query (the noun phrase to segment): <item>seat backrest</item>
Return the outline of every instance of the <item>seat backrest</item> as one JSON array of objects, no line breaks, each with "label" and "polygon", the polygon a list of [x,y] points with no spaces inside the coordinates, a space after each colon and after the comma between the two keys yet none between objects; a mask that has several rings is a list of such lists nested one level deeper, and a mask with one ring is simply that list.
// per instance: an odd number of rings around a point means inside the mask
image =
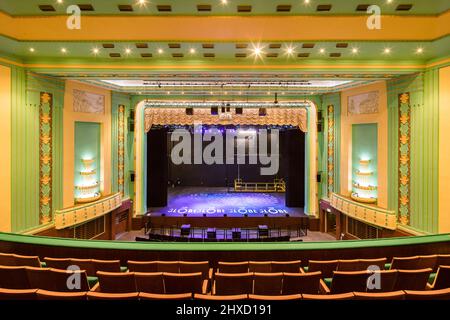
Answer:
[{"label": "seat backrest", "polygon": [[179,262],[177,261],[157,261],[157,272],[180,273],[179,272]]},{"label": "seat backrest", "polygon": [[216,273],[214,285],[215,289],[213,293],[216,295],[230,295],[251,294],[253,289],[253,273],[240,273],[230,274]]},{"label": "seat backrest", "polygon": [[130,259],[127,263],[129,272],[133,272],[152,273],[157,272],[157,262],[155,261],[132,261]]},{"label": "seat backrest", "polygon": [[271,262],[265,262],[253,261],[249,261],[249,272],[267,273],[271,273]]},{"label": "seat backrest", "polygon": [[135,272],[135,278],[137,290],[138,292],[142,292],[154,294],[165,294],[163,272],[147,273]]},{"label": "seat backrest", "polygon": [[51,268],[50,271],[50,277],[53,283],[53,291],[64,292],[85,292],[90,290],[89,286],[86,272],[83,270],[75,270],[77,271],[55,269]]},{"label": "seat backrest", "polygon": [[408,300],[450,300],[450,288],[445,288],[447,289],[433,290],[405,290],[405,299]]},{"label": "seat backrest", "polygon": [[41,263],[39,257],[37,256],[25,256],[14,254],[14,258],[16,261],[16,266],[27,266],[40,268],[41,267]]},{"label": "seat backrest", "polygon": [[70,265],[73,266],[79,267],[80,270],[85,270],[88,276],[96,276],[96,267],[92,259],[80,259],[70,258]]},{"label": "seat backrest", "polygon": [[420,262],[420,257],[418,256],[414,256],[410,257],[393,257],[390,269],[414,270],[417,270],[421,268],[419,268]]},{"label": "seat backrest", "polygon": [[312,272],[321,271],[322,273],[322,277],[325,278],[331,278],[333,275],[333,271],[336,271],[338,264],[338,260],[319,261],[311,260],[310,260],[308,264],[308,272]]},{"label": "seat backrest", "polygon": [[120,260],[99,260],[93,259],[92,261],[95,267],[96,271],[109,272],[119,272],[121,271],[120,266]]},{"label": "seat backrest", "polygon": [[381,292],[372,293],[366,292],[353,292],[354,296],[355,296],[354,299],[359,300],[402,300],[406,297],[404,291],[400,290],[401,291]]},{"label": "seat backrest", "polygon": [[30,288],[42,289],[52,291],[57,291],[60,284],[55,282],[52,276],[52,273],[49,268],[26,267],[26,270]]},{"label": "seat backrest", "polygon": [[260,295],[267,295],[272,296],[281,295],[282,289],[283,277],[283,273],[254,273],[254,281],[253,294]]},{"label": "seat backrest", "polygon": [[87,299],[90,300],[138,300],[139,296],[139,292],[127,293],[111,293],[95,292],[91,291],[87,293]]},{"label": "seat backrest", "polygon": [[423,256],[419,256],[419,262],[418,269],[423,269],[430,268],[433,270],[435,270],[438,258],[438,255],[421,255]]},{"label": "seat backrest", "polygon": [[0,288],[11,289],[38,289],[36,288],[32,288],[28,280],[27,272],[25,267],[9,266],[0,266]]},{"label": "seat backrest", "polygon": [[333,275],[330,289],[332,294],[336,294],[352,292],[356,291],[357,292],[365,292],[367,288],[367,282],[369,275],[370,275],[368,271],[335,271]]},{"label": "seat backrest", "polygon": [[425,290],[428,282],[429,277],[432,271],[431,267],[426,269],[414,270],[398,270],[397,279],[395,285],[394,290]]},{"label": "seat backrest", "polygon": [[360,261],[359,259],[355,259],[353,260],[338,260],[338,265],[336,270],[339,271],[362,271],[361,268]]},{"label": "seat backrest", "polygon": [[218,295],[200,294],[195,294],[194,297],[195,300],[200,300],[219,301],[229,301],[246,300],[248,299],[248,295],[244,294],[238,295],[230,295],[222,296]]},{"label": "seat backrest", "polygon": [[43,290],[39,289],[41,290],[37,290],[37,299],[40,300],[55,300],[66,301],[83,300],[87,300],[87,292],[59,292]]},{"label": "seat backrest", "polygon": [[436,264],[434,269],[433,272],[436,272],[439,266],[441,265],[450,266],[450,254],[442,254],[438,255]]},{"label": "seat backrest", "polygon": [[46,267],[51,268],[63,270],[66,270],[72,265],[71,260],[70,258],[53,258],[45,257],[44,260],[45,264],[46,262]]},{"label": "seat backrest", "polygon": [[192,295],[191,293],[177,294],[153,294],[140,292],[138,297],[142,300],[190,300],[192,299]]},{"label": "seat backrest", "polygon": [[283,273],[283,280],[282,293],[283,295],[302,294],[302,293],[309,294],[318,294],[320,289],[320,282],[322,275],[320,271],[315,272],[301,273]]},{"label": "seat backrest", "polygon": [[37,296],[36,295],[37,289],[8,289],[0,288],[0,301],[11,300],[36,300]]},{"label": "seat backrest", "polygon": [[271,264],[271,268],[272,272],[282,272],[295,273],[299,273],[300,271],[301,266],[301,262],[300,260],[297,260],[293,261],[272,261]]},{"label": "seat backrest", "polygon": [[438,270],[437,273],[433,286],[433,290],[440,289],[450,288],[450,266],[447,266],[441,265]]},{"label": "seat backrest", "polygon": [[0,266],[16,266],[16,261],[13,254],[0,253]]},{"label": "seat backrest", "polygon": [[112,272],[106,272],[98,271],[97,275],[99,282],[100,292],[105,293],[130,293],[137,292],[136,284],[135,279],[135,274],[132,272],[124,273]]},{"label": "seat backrest", "polygon": [[198,272],[199,273],[163,273],[164,281],[165,293],[168,294],[197,293],[202,293],[202,288],[203,280],[202,273]]},{"label": "seat backrest", "polygon": [[194,273],[201,272],[202,274],[202,278],[204,279],[208,279],[209,277],[209,269],[210,271],[209,263],[208,261],[196,262],[190,262],[180,261],[179,264],[179,272],[182,273]]},{"label": "seat backrest", "polygon": [[313,295],[309,294],[302,294],[302,299],[305,300],[350,300],[354,299],[354,297],[353,293],[349,292],[350,293],[332,294],[317,294]]},{"label": "seat backrest", "polygon": [[258,295],[253,294],[249,295],[249,297],[250,300],[272,301],[289,301],[300,300],[302,299],[302,295],[301,294],[285,295],[274,296],[264,295]]},{"label": "seat backrest", "polygon": [[372,271],[373,269],[377,270],[372,266],[378,267],[379,270],[385,270],[385,265],[387,261],[387,258],[379,258],[375,259],[359,259],[360,271],[365,270],[369,270],[369,267]]},{"label": "seat backrest", "polygon": [[383,292],[387,292],[394,291],[396,281],[398,273],[398,270],[379,270],[381,271],[370,272],[367,281],[367,292],[370,293]]},{"label": "seat backrest", "polygon": [[247,273],[249,268],[249,263],[247,262],[219,262],[218,265],[218,272],[221,273]]}]

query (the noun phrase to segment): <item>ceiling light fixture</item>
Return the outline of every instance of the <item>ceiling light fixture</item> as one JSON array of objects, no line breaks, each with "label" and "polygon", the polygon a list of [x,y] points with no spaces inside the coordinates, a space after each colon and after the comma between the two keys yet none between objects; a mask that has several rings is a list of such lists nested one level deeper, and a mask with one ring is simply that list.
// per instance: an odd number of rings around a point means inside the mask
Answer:
[{"label": "ceiling light fixture", "polygon": [[352,48],[352,52],[353,54],[357,54],[359,51],[359,49],[357,48]]},{"label": "ceiling light fixture", "polygon": [[67,49],[65,48],[61,48],[61,52],[63,53],[67,53]]},{"label": "ceiling light fixture", "polygon": [[62,4],[63,2],[63,0],[57,0],[58,5],[59,4]]},{"label": "ceiling light fixture", "polygon": [[190,51],[191,54],[195,54],[196,53],[196,49],[195,48],[191,48]]},{"label": "ceiling light fixture", "polygon": [[262,58],[263,54],[264,54],[263,47],[259,44],[255,44],[251,46],[254,47],[250,50],[252,51],[251,55],[253,55],[255,59]]},{"label": "ceiling light fixture", "polygon": [[137,3],[137,5],[142,6],[140,7],[145,7],[147,4],[147,0],[138,0]]},{"label": "ceiling light fixture", "polygon": [[33,48],[29,48],[30,53],[31,52],[35,52],[35,49]]},{"label": "ceiling light fixture", "polygon": [[422,54],[424,50],[422,47],[418,47],[420,48],[417,48],[416,53],[418,54]]},{"label": "ceiling light fixture", "polygon": [[310,2],[310,0],[304,0],[304,4],[309,4]]},{"label": "ceiling light fixture", "polygon": [[226,0],[221,0],[221,4],[223,5],[227,5],[228,3],[228,1]]},{"label": "ceiling light fixture", "polygon": [[286,47],[285,50],[285,54],[289,57],[293,56],[295,52],[295,47],[294,47],[291,45],[290,45]]},{"label": "ceiling light fixture", "polygon": [[326,53],[325,52],[325,49],[323,48],[322,48],[318,51],[322,54]]},{"label": "ceiling light fixture", "polygon": [[391,53],[391,49],[389,48],[385,48],[383,52],[385,54],[390,54]]},{"label": "ceiling light fixture", "polygon": [[163,54],[164,50],[163,52],[163,49],[159,48],[158,51],[159,54]]},{"label": "ceiling light fixture", "polygon": [[127,55],[131,54],[131,49],[130,48],[126,48],[125,51],[125,52]]},{"label": "ceiling light fixture", "polygon": [[99,53],[99,49],[98,48],[94,48],[93,47],[92,52],[94,55],[98,55]]}]

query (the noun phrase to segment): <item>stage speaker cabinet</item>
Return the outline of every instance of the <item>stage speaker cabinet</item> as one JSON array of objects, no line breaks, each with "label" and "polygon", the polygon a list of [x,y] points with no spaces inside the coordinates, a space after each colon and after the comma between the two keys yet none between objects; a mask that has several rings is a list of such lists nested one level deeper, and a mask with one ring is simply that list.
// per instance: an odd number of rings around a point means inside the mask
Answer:
[{"label": "stage speaker cabinet", "polygon": [[194,113],[194,109],[192,108],[187,108],[185,109],[186,115],[192,116]]},{"label": "stage speaker cabinet", "polygon": [[167,128],[159,127],[160,128],[151,129],[147,135],[147,207],[163,207],[167,206],[168,190],[167,186],[168,182],[168,156],[167,133]]},{"label": "stage speaker cabinet", "polygon": [[286,175],[286,192],[285,194],[287,207],[304,207],[305,203],[305,133],[298,129],[290,129],[285,132],[286,146],[286,153],[288,156],[285,160],[285,165],[287,170]]}]

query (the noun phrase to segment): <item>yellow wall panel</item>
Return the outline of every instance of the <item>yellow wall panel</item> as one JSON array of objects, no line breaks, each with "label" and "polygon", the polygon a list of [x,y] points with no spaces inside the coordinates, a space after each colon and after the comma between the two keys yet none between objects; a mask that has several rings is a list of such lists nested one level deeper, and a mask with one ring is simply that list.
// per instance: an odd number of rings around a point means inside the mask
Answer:
[{"label": "yellow wall panel", "polygon": [[445,233],[450,232],[450,203],[449,199],[450,193],[450,152],[448,147],[448,143],[450,140],[450,131],[449,127],[450,119],[450,66],[445,68],[441,68],[439,72],[439,233]]},{"label": "yellow wall panel", "polygon": [[5,232],[11,231],[11,68],[0,65],[0,142],[2,153],[0,160],[0,231]]}]

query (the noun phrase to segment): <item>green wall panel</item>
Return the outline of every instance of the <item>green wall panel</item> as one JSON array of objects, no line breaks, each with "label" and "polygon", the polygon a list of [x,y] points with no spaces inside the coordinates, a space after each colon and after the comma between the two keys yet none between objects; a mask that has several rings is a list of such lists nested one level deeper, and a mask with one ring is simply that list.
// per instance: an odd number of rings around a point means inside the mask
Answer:
[{"label": "green wall panel", "polygon": [[53,209],[61,208],[62,200],[62,114],[64,88],[64,83],[60,81],[37,76],[31,73],[27,73],[23,68],[12,66],[12,165],[11,169],[12,175],[12,232],[21,232],[30,230],[39,226],[39,114],[40,92],[50,92],[53,96],[53,150],[52,154],[53,164],[53,175],[52,183],[53,195],[52,199]]},{"label": "green wall panel", "polygon": [[411,187],[410,202],[410,228],[420,231],[433,233],[438,231],[438,145],[439,141],[438,132],[439,128],[438,99],[438,69],[431,69],[413,76],[403,77],[388,81],[388,160],[388,202],[390,210],[398,210],[398,155],[399,135],[398,131],[399,125],[398,94],[410,92],[411,118],[411,168],[410,183]]}]

